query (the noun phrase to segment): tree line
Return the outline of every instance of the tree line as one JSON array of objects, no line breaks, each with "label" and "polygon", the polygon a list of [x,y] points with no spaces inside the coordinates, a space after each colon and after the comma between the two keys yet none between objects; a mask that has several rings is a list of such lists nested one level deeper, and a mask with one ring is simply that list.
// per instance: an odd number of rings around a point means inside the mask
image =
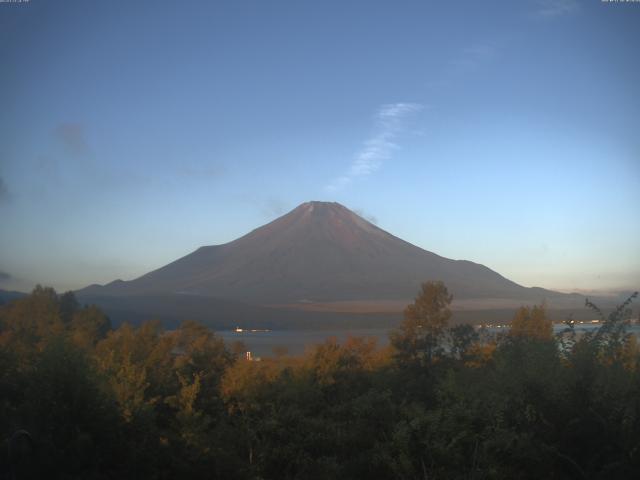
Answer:
[{"label": "tree line", "polygon": [[159,322],[149,321],[137,327],[125,324],[113,330],[107,316],[96,306],[80,306],[72,293],[58,294],[52,289],[38,286],[30,295],[0,307],[0,478],[168,479],[179,478],[261,479],[383,479],[640,478],[640,351],[636,337],[627,331],[634,295],[608,315],[588,303],[603,323],[595,332],[578,334],[569,320],[563,333],[557,335],[543,304],[516,310],[509,331],[498,335],[466,325],[450,326],[452,297],[442,282],[427,282],[404,312],[403,322],[390,335],[390,346],[379,347],[373,338],[350,338],[339,344],[334,338],[310,347],[305,355],[293,357],[283,351],[260,362],[246,361],[242,345],[229,345],[204,325],[185,320],[176,330],[165,331]]}]

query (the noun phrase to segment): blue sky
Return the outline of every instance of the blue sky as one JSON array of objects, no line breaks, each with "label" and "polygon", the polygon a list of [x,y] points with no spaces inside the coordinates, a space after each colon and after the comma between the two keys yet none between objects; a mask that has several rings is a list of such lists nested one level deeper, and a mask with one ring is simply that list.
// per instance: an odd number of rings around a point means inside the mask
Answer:
[{"label": "blue sky", "polygon": [[358,211],[398,237],[444,256],[479,262],[524,285],[572,290],[640,288],[640,3],[559,0],[522,2],[334,1],[101,2],[32,0],[25,3],[0,3],[0,287],[26,290],[41,282],[62,290],[135,277],[203,246],[229,241],[309,200],[334,200]]}]

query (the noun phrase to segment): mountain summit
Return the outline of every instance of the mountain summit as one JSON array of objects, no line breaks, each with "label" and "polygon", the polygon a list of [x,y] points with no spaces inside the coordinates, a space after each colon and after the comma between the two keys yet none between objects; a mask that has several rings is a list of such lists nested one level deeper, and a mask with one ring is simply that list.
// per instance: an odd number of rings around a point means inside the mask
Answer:
[{"label": "mountain summit", "polygon": [[355,300],[405,300],[414,297],[421,282],[428,280],[443,280],[457,299],[477,298],[539,300],[544,294],[559,295],[554,292],[523,287],[482,265],[468,261],[447,259],[406,242],[379,228],[340,204],[314,201],[301,204],[290,212],[234,241],[222,245],[204,246],[180,259],[131,281],[116,281],[104,286],[91,286],[79,292],[86,295],[121,296],[168,294],[192,295],[240,301],[255,304],[282,304]]}]

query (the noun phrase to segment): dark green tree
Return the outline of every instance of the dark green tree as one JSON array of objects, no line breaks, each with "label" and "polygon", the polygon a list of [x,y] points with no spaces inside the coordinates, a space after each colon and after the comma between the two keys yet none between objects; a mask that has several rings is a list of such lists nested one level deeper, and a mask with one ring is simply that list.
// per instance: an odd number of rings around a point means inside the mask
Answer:
[{"label": "dark green tree", "polygon": [[75,295],[72,291],[67,291],[59,297],[59,305],[60,315],[61,319],[65,325],[69,325],[73,319],[74,315],[80,307]]},{"label": "dark green tree", "polygon": [[449,333],[450,351],[452,356],[459,359],[465,359],[471,348],[474,345],[479,341],[479,334],[472,325],[466,324],[460,324],[449,329]]}]

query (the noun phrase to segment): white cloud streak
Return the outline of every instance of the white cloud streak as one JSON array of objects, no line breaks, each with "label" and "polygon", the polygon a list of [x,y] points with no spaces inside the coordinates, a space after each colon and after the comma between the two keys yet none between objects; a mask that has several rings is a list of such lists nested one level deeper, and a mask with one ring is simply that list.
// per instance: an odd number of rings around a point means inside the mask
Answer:
[{"label": "white cloud streak", "polygon": [[455,58],[450,62],[450,66],[458,73],[466,73],[476,69],[494,59],[497,55],[497,50],[495,46],[488,44],[477,44],[466,48]]},{"label": "white cloud streak", "polygon": [[580,6],[576,0],[538,0],[538,8],[536,11],[536,17],[552,18],[574,13],[579,10]]},{"label": "white cloud streak", "polygon": [[363,146],[355,156],[348,170],[342,175],[336,178],[326,186],[326,190],[333,192],[343,189],[356,178],[370,175],[378,170],[384,161],[390,159],[394,150],[399,148],[395,140],[404,130],[404,122],[407,116],[423,109],[423,105],[416,103],[396,103],[382,105],[377,112],[375,118],[375,133],[364,142]]}]

